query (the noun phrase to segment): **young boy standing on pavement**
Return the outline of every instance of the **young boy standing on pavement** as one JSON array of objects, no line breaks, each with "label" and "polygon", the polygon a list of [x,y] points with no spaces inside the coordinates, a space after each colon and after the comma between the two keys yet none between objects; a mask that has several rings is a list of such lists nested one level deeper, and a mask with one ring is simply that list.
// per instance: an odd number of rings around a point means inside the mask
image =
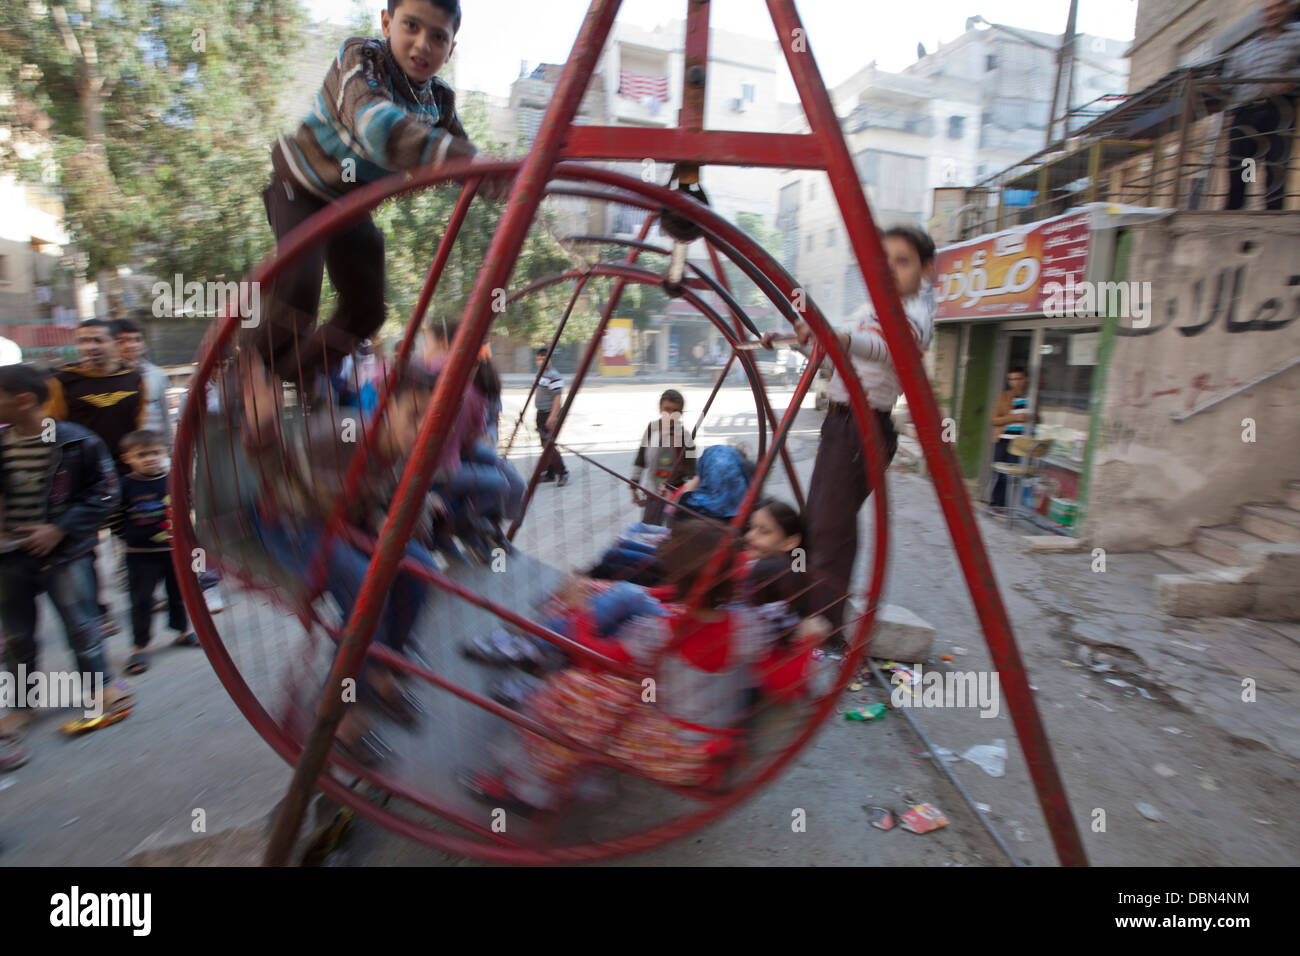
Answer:
[{"label": "young boy standing on pavement", "polygon": [[[344,42],[330,67],[313,108],[293,136],[281,136],[272,149],[273,176],[262,196],[277,242],[305,220],[345,194],[397,171],[469,158],[477,155],[456,115],[454,90],[436,75],[451,57],[462,16],[458,0],[389,0],[382,17],[383,38],[351,38]],[[384,237],[368,214],[295,261],[274,283],[264,324],[247,329],[245,343],[256,350],[281,379],[311,378],[323,363],[331,371],[365,339],[374,336],[385,319],[384,286]],[[323,273],[326,269],[337,292],[338,308],[329,321],[315,328]],[[481,184],[481,193],[488,199],[505,198],[509,183],[490,178]]]},{"label": "young boy standing on pavement", "polygon": [[[862,442],[853,418],[846,386],[836,369],[829,386],[829,405],[823,425],[804,514],[810,569],[816,579],[815,604],[837,633],[841,627],[858,544],[857,513],[871,492],[864,467]],[[902,390],[876,317],[870,309],[860,320],[845,322],[837,329],[839,344],[848,353],[882,433],[887,466],[896,452],[898,439],[890,413]],[[917,227],[901,226],[883,232],[883,246],[914,340],[922,353],[928,346],[934,329],[933,299],[924,290],[933,279],[935,246],[929,235]],[[801,346],[808,349],[814,337],[807,324],[800,322],[794,327]],[[771,332],[763,337],[770,346]]]},{"label": "young boy standing on pavement", "polygon": [[151,640],[154,593],[160,580],[165,583],[169,627],[176,632],[175,645],[195,647],[200,645],[195,634],[187,628],[187,619],[172,559],[170,500],[168,489],[167,447],[161,434],[147,429],[128,434],[122,441],[121,454],[132,470],[122,479],[125,545],[132,616],[134,650],[126,667],[127,674],[142,674],[148,667],[147,648]]},{"label": "young boy standing on pavement", "polygon": [[[563,398],[563,379],[547,363],[547,348],[541,347],[536,350],[536,362],[540,374],[535,392],[536,425],[543,447],[554,435]],[[557,488],[565,486],[569,480],[569,473],[557,449],[552,448],[550,456],[546,459],[544,472],[540,480],[544,482],[555,481]]]},{"label": "young boy standing on pavement", "polygon": [[[3,669],[17,676],[21,665],[29,675],[37,670],[37,596],[46,591],[60,616],[79,671],[103,682],[98,716],[81,717],[64,725],[65,732],[78,733],[98,729],[125,718],[131,712],[134,697],[124,685],[111,685],[104,647],[104,631],[97,606],[93,561],[98,532],[118,507],[120,496],[118,476],[105,444],[91,431],[71,422],[50,420],[41,413],[50,396],[45,377],[29,365],[0,367],[0,424],[11,426],[0,431],[0,627],[4,635]],[[17,740],[31,719],[28,709],[16,709],[0,721],[0,740]]]},{"label": "young boy standing on pavement", "polygon": [[[646,425],[630,478],[639,485],[646,467],[647,449],[653,449],[653,479],[651,484],[660,495],[668,496],[695,475],[696,451],[693,440],[681,421],[684,404],[683,396],[677,390],[668,389],[661,396],[659,404],[660,417]],[[635,504],[644,506],[642,523],[661,526],[664,522],[665,502],[648,496],[639,488],[633,486],[632,495]]]}]

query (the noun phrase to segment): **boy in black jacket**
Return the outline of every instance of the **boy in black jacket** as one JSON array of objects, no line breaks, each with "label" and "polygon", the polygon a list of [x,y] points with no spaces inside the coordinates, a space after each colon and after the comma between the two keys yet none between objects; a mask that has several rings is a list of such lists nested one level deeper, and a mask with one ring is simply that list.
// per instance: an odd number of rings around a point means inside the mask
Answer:
[{"label": "boy in black jacket", "polygon": [[[79,717],[63,727],[69,734],[93,730],[123,719],[132,710],[133,696],[124,685],[112,686],[103,645],[105,636],[97,605],[93,561],[99,531],[108,521],[120,502],[119,482],[113,460],[103,442],[92,431],[72,423],[41,416],[50,393],[44,375],[28,365],[0,366],[0,425],[9,425],[0,431],[0,624],[4,637],[3,668],[16,676],[23,665],[29,675],[36,671],[36,596],[46,591],[60,615],[79,670],[104,681],[98,716]],[[0,739],[19,739],[29,720],[30,710],[16,709],[0,722]]]}]

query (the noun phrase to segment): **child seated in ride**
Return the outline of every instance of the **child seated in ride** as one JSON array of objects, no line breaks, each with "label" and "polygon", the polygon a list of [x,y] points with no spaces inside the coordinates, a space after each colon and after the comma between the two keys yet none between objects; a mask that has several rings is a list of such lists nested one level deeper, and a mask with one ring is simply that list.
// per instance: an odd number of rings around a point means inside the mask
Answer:
[{"label": "child seated in ride", "polygon": [[[728,521],[734,516],[743,499],[754,468],[739,449],[724,444],[706,448],[699,456],[696,475],[682,485],[674,497],[675,503],[666,509],[670,526],[677,522],[700,518]],[[597,579],[624,580],[653,587],[661,581],[663,570],[655,561],[655,551],[668,534],[661,526],[639,522],[630,526],[589,572],[589,576]]]},{"label": "child seated in ride", "polygon": [[[247,517],[267,554],[300,583],[312,575],[322,580],[306,580],[305,601],[314,598],[319,585],[333,597],[345,621],[350,615],[371,559],[352,537],[354,531],[373,538],[381,528],[407,452],[413,446],[432,383],[415,369],[398,380],[385,412],[370,423],[375,446],[357,493],[348,498],[342,529],[327,527],[343,491],[350,462],[365,446],[360,429],[349,436],[327,409],[314,411],[292,428],[284,419],[279,385],[259,359],[243,354],[238,363],[243,385],[242,445],[260,487]],[[428,584],[405,569],[394,578],[373,641],[401,653],[428,593]],[[377,706],[405,724],[414,720],[411,704],[391,670],[367,663],[361,672],[359,700]],[[471,397],[460,405],[437,464],[439,473],[453,472],[483,410]],[[351,707],[339,728],[338,741],[343,750],[364,763],[374,758],[358,748],[369,728],[360,710]],[[405,556],[432,569],[430,509],[424,509]]]},{"label": "child seated in ride", "polygon": [[760,693],[788,702],[806,691],[813,651],[829,635],[830,625],[826,618],[816,614],[810,595],[812,584],[806,571],[806,555],[801,547],[803,527],[799,514],[787,504],[775,499],[765,499],[753,511],[745,539],[751,561],[742,592],[748,602],[754,604],[778,631],[778,640],[759,668]]},{"label": "child seated in ride", "polygon": [[[598,664],[582,660],[551,676],[525,702],[524,713],[584,746],[616,758],[656,782],[670,786],[699,787],[717,785],[740,745],[748,691],[754,684],[754,666],[764,659],[776,638],[775,630],[752,608],[732,603],[736,580],[733,547],[728,531],[698,520],[676,526],[657,554],[666,572],[666,586],[648,591],[645,611],[630,616],[606,637],[590,608],[574,611],[572,631],[578,642],[645,677],[620,677]],[[590,759],[577,751],[530,733],[514,730],[501,756],[499,772],[473,771],[461,779],[479,797],[524,808],[555,810],[571,795]],[[706,589],[697,608],[687,606],[698,584]],[[719,551],[726,559],[717,566]]]}]

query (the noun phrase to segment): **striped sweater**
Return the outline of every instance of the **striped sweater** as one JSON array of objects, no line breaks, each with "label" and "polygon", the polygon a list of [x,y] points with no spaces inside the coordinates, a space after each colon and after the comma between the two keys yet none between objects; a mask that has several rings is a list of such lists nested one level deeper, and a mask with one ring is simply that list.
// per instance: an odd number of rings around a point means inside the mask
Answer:
[{"label": "striped sweater", "polygon": [[353,37],[344,42],[329,69],[312,110],[294,134],[281,136],[272,149],[272,163],[280,176],[326,202],[397,171],[475,154],[455,111],[455,92],[437,76],[420,86],[413,85],[394,60],[387,40]]}]

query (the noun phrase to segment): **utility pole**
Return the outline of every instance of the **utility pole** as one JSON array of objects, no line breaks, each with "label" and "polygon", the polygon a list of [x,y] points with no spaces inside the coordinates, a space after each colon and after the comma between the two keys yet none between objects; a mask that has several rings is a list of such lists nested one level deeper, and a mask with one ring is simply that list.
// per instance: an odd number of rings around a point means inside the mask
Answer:
[{"label": "utility pole", "polygon": [[1069,137],[1068,116],[1071,107],[1074,63],[1075,59],[1074,47],[1076,40],[1076,28],[1078,0],[1071,0],[1065,32],[1057,56],[1057,69],[1047,129],[1045,147],[1052,146],[1056,127],[1058,106],[1060,106],[1061,138],[1062,142]]}]

